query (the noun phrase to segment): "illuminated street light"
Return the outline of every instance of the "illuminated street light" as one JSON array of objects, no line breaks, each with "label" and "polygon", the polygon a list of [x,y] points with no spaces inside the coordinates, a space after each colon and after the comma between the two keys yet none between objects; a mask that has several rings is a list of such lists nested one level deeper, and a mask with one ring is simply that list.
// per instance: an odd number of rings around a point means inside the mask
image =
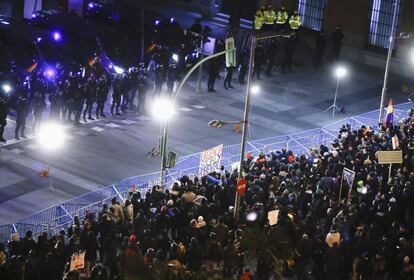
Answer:
[{"label": "illuminated street light", "polygon": [[11,91],[12,88],[11,87],[9,84],[3,84],[2,87],[3,91],[7,94]]},{"label": "illuminated street light", "polygon": [[260,87],[256,85],[253,85],[250,90],[251,90],[251,93],[255,95],[259,93],[260,89]]},{"label": "illuminated street light", "polygon": [[174,104],[170,99],[161,97],[156,99],[155,99],[152,105],[152,113],[156,119],[163,121],[168,121],[174,114],[175,113],[174,108]]},{"label": "illuminated street light", "polygon": [[120,75],[124,73],[125,71],[126,70],[118,66],[114,65],[113,68],[116,73]]},{"label": "illuminated street light", "polygon": [[62,34],[60,32],[56,31],[55,30],[52,34],[52,37],[55,42],[58,42],[62,40]]},{"label": "illuminated street light", "polygon": [[336,117],[335,116],[335,112],[339,113],[340,114],[342,113],[341,110],[336,104],[338,93],[340,82],[341,79],[347,75],[347,70],[346,68],[342,66],[339,66],[335,69],[334,74],[337,79],[337,83],[334,97],[334,101],[332,105],[325,110],[324,112],[328,111],[332,109],[332,118]]},{"label": "illuminated street light", "polygon": [[44,72],[44,76],[49,79],[53,79],[55,77],[56,73],[54,69],[50,68],[49,68]]},{"label": "illuminated street light", "polygon": [[49,150],[56,150],[62,147],[64,143],[65,137],[65,132],[63,127],[56,123],[50,122],[42,125],[39,130],[37,136],[37,140],[38,142],[44,149]]},{"label": "illuminated street light", "polygon": [[346,68],[342,66],[338,66],[335,70],[335,76],[338,78],[342,78],[347,74],[347,70]]},{"label": "illuminated street light", "polygon": [[172,59],[174,62],[178,62],[179,60],[179,56],[177,54],[173,53],[172,55]]}]

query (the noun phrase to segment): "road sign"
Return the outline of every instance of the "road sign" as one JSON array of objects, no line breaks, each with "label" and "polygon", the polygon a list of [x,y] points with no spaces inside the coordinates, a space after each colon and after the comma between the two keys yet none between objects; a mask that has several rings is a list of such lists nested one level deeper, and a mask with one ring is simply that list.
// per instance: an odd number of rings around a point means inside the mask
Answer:
[{"label": "road sign", "polygon": [[378,163],[381,164],[399,164],[403,162],[403,158],[402,151],[400,150],[398,151],[379,151],[378,154]]},{"label": "road sign", "polygon": [[[231,66],[235,67],[236,65],[236,51],[234,51],[226,53],[225,58],[226,56],[226,67],[231,67]],[[230,37],[231,38],[227,38],[225,42],[225,46],[226,50],[235,48],[234,38]]]},{"label": "road sign", "polygon": [[236,188],[236,192],[242,195],[243,194],[245,193],[246,189],[246,179],[242,178],[240,178],[237,183]]}]

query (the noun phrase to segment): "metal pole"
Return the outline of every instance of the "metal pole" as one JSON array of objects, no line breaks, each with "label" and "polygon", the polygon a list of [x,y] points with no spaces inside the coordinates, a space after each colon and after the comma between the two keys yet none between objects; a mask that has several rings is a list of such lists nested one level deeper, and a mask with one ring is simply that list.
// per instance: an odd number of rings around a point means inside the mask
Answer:
[{"label": "metal pole", "polygon": [[[238,180],[243,177],[243,172],[242,170],[244,159],[245,150],[248,130],[248,123],[250,111],[250,91],[251,83],[253,78],[254,62],[255,55],[256,39],[254,35],[252,35],[251,38],[250,55],[249,68],[247,84],[244,115],[243,122],[242,138],[241,147],[240,158],[239,169]],[[237,224],[239,218],[240,202],[240,196],[236,191],[235,204],[235,208],[234,217]]]},{"label": "metal pole", "polygon": [[337,96],[339,87],[340,79],[341,78],[337,77],[337,83],[335,93],[334,100],[333,111],[332,118],[336,117],[335,116],[335,111],[337,107],[336,104]]},{"label": "metal pole", "polygon": [[[203,68],[202,67],[202,63],[199,68],[197,84],[196,91],[196,93],[200,93],[201,91],[201,84]],[[199,35],[201,36],[201,53],[200,60],[201,62],[204,58],[204,36],[203,34]]]},{"label": "metal pole", "polygon": [[381,97],[380,109],[378,122],[380,126],[383,123],[384,111],[385,104],[388,90],[388,86],[389,66],[392,55],[392,52],[394,47],[395,39],[395,30],[397,15],[398,8],[399,6],[400,0],[395,0],[391,31],[390,32],[390,40],[389,38],[390,43],[389,45],[387,58],[384,77],[384,82]]},{"label": "metal pole", "polygon": [[167,148],[168,126],[168,122],[169,121],[165,120],[163,126],[163,131],[161,139],[161,144],[160,148],[161,156],[161,167],[160,182],[160,186],[163,190],[164,189],[165,181],[165,175],[167,166],[167,151],[166,146]]},{"label": "metal pole", "polygon": [[[168,128],[168,119],[164,123],[163,133],[162,133],[160,149],[161,151],[161,163],[160,182],[160,186],[163,188],[165,184],[165,178],[167,150]],[[225,54],[229,52],[236,51],[234,47],[233,49],[229,49],[212,55],[202,59],[191,68],[180,83],[176,91],[173,96],[172,101],[175,102],[183,87],[185,83],[193,72],[200,66],[205,62],[212,59]]]}]

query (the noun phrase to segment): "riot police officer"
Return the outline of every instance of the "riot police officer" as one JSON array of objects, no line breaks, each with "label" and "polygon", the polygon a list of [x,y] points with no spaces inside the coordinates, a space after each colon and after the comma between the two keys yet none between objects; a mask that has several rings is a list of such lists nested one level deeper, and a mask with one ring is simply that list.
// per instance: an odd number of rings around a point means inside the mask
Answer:
[{"label": "riot police officer", "polygon": [[211,59],[208,66],[208,80],[207,82],[208,92],[215,92],[214,86],[215,82],[219,75],[219,61],[216,59]]},{"label": "riot police officer", "polygon": [[116,110],[116,115],[121,115],[119,111],[121,100],[122,93],[123,87],[123,82],[121,76],[116,76],[115,80],[113,84],[112,102],[111,109],[111,114],[114,115],[114,107]]},{"label": "riot police officer", "polygon": [[146,72],[144,67],[142,69],[139,76],[138,83],[138,98],[137,113],[140,114],[144,114],[145,110],[145,106],[146,94],[148,90],[149,85],[148,87]]},{"label": "riot police officer", "polygon": [[45,109],[46,105],[45,99],[44,95],[40,92],[36,92],[35,94],[32,102],[33,108],[32,115],[33,113],[33,123],[32,130],[34,134],[35,134],[38,127],[40,123],[42,114]]},{"label": "riot police officer", "polygon": [[25,93],[21,93],[19,97],[17,99],[15,104],[16,116],[15,138],[15,139],[20,140],[19,135],[19,131],[21,136],[21,137],[26,138],[25,133],[26,123],[26,119],[28,112],[28,107],[26,95]]},{"label": "riot police officer", "polygon": [[6,143],[6,141],[3,136],[5,128],[7,124],[8,105],[8,99],[6,94],[2,92],[0,94],[0,142],[2,142]]},{"label": "riot police officer", "polygon": [[57,86],[56,87],[55,92],[49,95],[50,109],[50,118],[55,119],[60,119],[60,113],[62,105],[62,100],[63,86],[61,82],[58,82]]},{"label": "riot police officer", "polygon": [[163,66],[162,64],[158,64],[154,72],[154,96],[155,96],[161,93],[163,84],[165,79]]},{"label": "riot police officer", "polygon": [[178,79],[178,75],[177,71],[176,66],[175,64],[171,64],[168,69],[167,72],[167,90],[169,94],[172,94],[173,92],[175,83]]},{"label": "riot police officer", "polygon": [[240,56],[239,60],[238,61],[240,62],[239,67],[239,74],[238,78],[240,85],[243,85],[245,82],[245,77],[248,69],[249,59],[249,55],[248,50],[244,50]]},{"label": "riot police officer", "polygon": [[97,104],[96,113],[96,117],[98,120],[100,116],[103,117],[107,117],[104,113],[104,108],[105,102],[107,99],[109,83],[104,73],[98,78],[97,85]]},{"label": "riot police officer", "polygon": [[69,73],[69,76],[65,81],[63,85],[62,102],[62,120],[67,121],[72,121],[73,105],[74,103],[72,93],[71,95],[73,88],[74,80],[72,76],[72,73]]},{"label": "riot police officer", "polygon": [[92,111],[93,104],[95,100],[96,96],[96,81],[94,77],[93,73],[91,73],[86,82],[85,93],[85,101],[86,105],[83,111],[83,119],[86,123],[87,122],[86,117],[87,112],[88,114],[88,119],[90,120],[94,120],[91,115]]},{"label": "riot police officer", "polygon": [[76,80],[75,87],[73,92],[74,106],[74,110],[75,114],[74,123],[76,125],[80,125],[80,119],[83,109],[83,107],[85,99],[85,94],[84,87],[83,85],[80,77],[79,76]]}]

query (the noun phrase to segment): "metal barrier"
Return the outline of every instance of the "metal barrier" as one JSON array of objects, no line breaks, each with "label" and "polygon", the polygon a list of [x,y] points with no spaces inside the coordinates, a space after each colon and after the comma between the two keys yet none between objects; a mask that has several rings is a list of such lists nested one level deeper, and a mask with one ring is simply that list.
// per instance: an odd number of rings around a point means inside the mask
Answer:
[{"label": "metal barrier", "polygon": [[[129,196],[130,189],[135,188],[143,194],[152,189],[153,186],[158,184],[160,176],[159,172],[149,174],[128,178],[113,185],[101,188],[94,192],[90,192],[39,212],[12,224],[0,226],[0,242],[5,242],[10,239],[11,234],[17,232],[22,238],[27,230],[31,230],[35,237],[44,231],[53,236],[63,229],[67,229],[72,223],[75,216],[84,217],[89,213],[99,211],[104,203],[109,203],[113,196],[124,202]],[[272,137],[248,142],[245,151],[257,157],[261,153],[267,153],[284,148],[292,151],[295,155],[306,154],[313,148],[318,148],[322,145],[328,146],[337,137],[339,129],[345,124],[349,124],[352,128],[357,129],[363,125],[378,128],[377,121],[379,110],[378,110],[343,119],[327,126],[289,135]],[[184,175],[190,176],[199,175],[199,165],[200,153],[181,157],[176,166],[167,171],[166,184],[170,185]],[[231,165],[239,161],[240,153],[240,144],[223,147],[222,162],[227,170],[231,170]],[[413,107],[414,103],[409,102],[394,106],[394,117],[396,122],[405,117],[407,110]]]}]

